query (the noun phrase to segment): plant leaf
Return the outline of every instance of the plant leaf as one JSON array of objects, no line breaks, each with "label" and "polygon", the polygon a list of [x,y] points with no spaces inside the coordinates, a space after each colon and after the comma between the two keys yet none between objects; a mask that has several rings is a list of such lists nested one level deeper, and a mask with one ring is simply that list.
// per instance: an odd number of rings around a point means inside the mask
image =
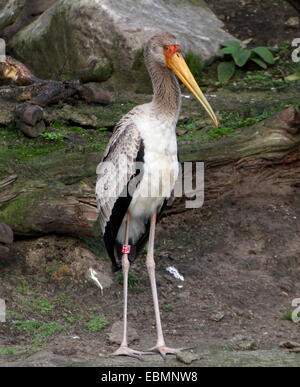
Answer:
[{"label": "plant leaf", "polygon": [[253,39],[254,38],[250,38],[242,41],[243,45],[248,45]]},{"label": "plant leaf", "polygon": [[253,48],[252,51],[263,59],[266,63],[270,64],[274,64],[275,60],[274,61],[274,57],[271,51],[266,47],[255,47],[257,48]]},{"label": "plant leaf", "polygon": [[251,55],[251,52],[252,51],[241,48],[240,49],[236,51],[233,55],[233,58],[237,66],[238,65],[240,67],[244,66],[246,64],[249,59]]},{"label": "plant leaf", "polygon": [[236,40],[232,40],[234,41],[226,41],[222,43],[222,46],[228,47],[230,46],[237,47],[241,47],[240,44],[240,42]]},{"label": "plant leaf", "polygon": [[222,48],[220,51],[221,53],[226,54],[230,54],[232,55],[236,53],[239,49],[239,47],[233,46],[229,46]]},{"label": "plant leaf", "polygon": [[250,59],[264,69],[268,68],[267,67],[267,64],[262,60],[259,58],[255,57]]},{"label": "plant leaf", "polygon": [[235,69],[235,65],[233,61],[229,61],[231,62],[221,62],[218,66],[218,70],[217,68],[218,74],[218,79],[220,82],[224,82],[229,80],[234,75]]},{"label": "plant leaf", "polygon": [[287,75],[284,79],[287,81],[295,81],[300,80],[300,73],[295,73],[293,74],[292,74],[288,76]]}]

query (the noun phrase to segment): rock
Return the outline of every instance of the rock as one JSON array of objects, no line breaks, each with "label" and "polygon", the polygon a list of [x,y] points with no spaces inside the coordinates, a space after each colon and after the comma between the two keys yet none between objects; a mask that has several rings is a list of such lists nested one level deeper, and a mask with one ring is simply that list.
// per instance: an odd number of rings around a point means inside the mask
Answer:
[{"label": "rock", "polygon": [[86,363],[84,361],[77,359],[73,359],[69,357],[54,354],[53,352],[44,350],[46,351],[41,351],[34,354],[25,359],[17,360],[12,362],[1,364],[1,367],[25,367],[29,366],[34,367],[59,367],[78,366],[82,366]]},{"label": "rock", "polygon": [[10,249],[6,246],[0,244],[0,258],[4,258],[8,256]]},{"label": "rock", "polygon": [[87,271],[92,267],[96,272],[103,289],[110,287],[113,283],[113,277],[110,263],[100,259],[87,248],[85,244],[75,238],[50,235],[30,240],[19,241],[15,242],[15,250],[19,252],[18,255],[24,259],[24,270],[30,274],[36,274],[59,281],[68,278],[78,282],[87,282]]},{"label": "rock", "polygon": [[240,351],[250,351],[258,349],[256,343],[252,340],[250,336],[238,334],[239,335],[236,335],[230,339],[230,345],[232,349]]},{"label": "rock", "polygon": [[130,88],[146,74],[142,57],[142,48],[144,44],[151,36],[160,31],[166,30],[177,35],[181,44],[186,52],[191,52],[200,58],[202,63],[208,63],[217,55],[221,42],[235,38],[223,30],[223,24],[205,4],[202,0],[195,2],[184,0],[176,3],[176,12],[172,3],[163,0],[139,2],[132,0],[125,0],[119,2],[92,0],[58,0],[53,6],[46,11],[35,21],[20,31],[11,41],[11,46],[13,53],[29,66],[38,77],[46,79],[55,75],[61,79],[78,78],[85,81],[96,81],[100,82],[109,79],[114,71],[114,83],[119,88],[125,85]]},{"label": "rock", "polygon": [[13,242],[13,232],[9,226],[3,223],[0,223],[0,243],[5,244],[12,244]]},{"label": "rock", "polygon": [[300,347],[295,347],[297,348],[293,348],[289,349],[289,352],[292,353],[300,353]]},{"label": "rock", "polygon": [[103,269],[102,271],[96,270],[92,267],[88,267],[90,268],[86,271],[86,278],[94,283],[96,286],[100,288],[101,292],[102,295],[103,293],[103,289],[108,288],[113,284],[113,279],[111,275],[111,272],[107,267],[105,272]]},{"label": "rock", "polygon": [[1,10],[0,8],[0,30],[11,24],[16,20],[20,13],[23,7],[26,0],[8,0],[5,5]]},{"label": "rock", "polygon": [[9,0],[7,4],[2,9],[2,11],[0,6],[0,29],[2,37],[8,40],[17,32],[29,24],[37,18],[37,16],[44,12],[48,8],[58,0]]},{"label": "rock", "polygon": [[18,105],[15,111],[16,119],[16,125],[27,137],[34,138],[39,136],[41,131],[45,126],[44,121],[42,121],[43,115],[43,110],[41,107],[34,105],[22,104]]},{"label": "rock", "polygon": [[[216,348],[215,344],[212,348],[205,352],[205,356],[202,356],[203,352],[199,353],[199,359],[194,366],[199,367],[278,367],[284,366],[295,367],[299,367],[299,355],[278,350],[273,349],[269,350],[260,350],[249,352],[224,351],[222,348]],[[12,362],[5,358],[0,362],[0,367],[96,367],[105,367],[109,368],[114,367],[141,367],[141,362],[139,359],[129,358],[125,356],[98,356],[86,354],[84,358],[78,358],[65,355],[57,354],[49,350],[43,350],[28,356],[22,356]],[[172,367],[177,367],[180,365],[175,357],[170,356],[167,361],[163,361],[161,357],[157,356],[150,356],[146,358],[147,361],[145,365],[149,368],[156,367],[167,367],[166,372]]]},{"label": "rock", "polygon": [[43,250],[39,248],[37,249],[31,248],[33,249],[28,250],[26,254],[24,254],[25,256],[25,264],[27,269],[29,269],[30,273],[34,273],[39,272],[43,273],[45,271],[46,267],[46,260],[45,255]]},{"label": "rock", "polygon": [[198,354],[191,351],[187,352],[188,351],[184,351],[176,353],[176,359],[181,362],[185,364],[190,364],[194,361],[199,360],[199,356]]},{"label": "rock", "polygon": [[[110,343],[115,344],[121,344],[123,332],[123,322],[121,321],[117,321],[112,325],[111,330],[108,335],[108,339]],[[128,328],[128,343],[131,343],[139,339],[139,337],[136,330],[132,327],[131,327],[129,323]]]},{"label": "rock", "polygon": [[257,349],[257,346],[255,342],[253,341],[243,341],[241,342],[236,344],[236,349],[241,350],[248,351],[252,351]]},{"label": "rock", "polygon": [[98,257],[86,248],[78,246],[71,252],[65,257],[65,262],[69,264],[69,273],[75,278],[79,280],[83,278],[91,279],[89,273],[91,268],[96,272],[97,278],[101,284],[103,289],[110,287],[113,283],[113,280],[110,263],[99,260]]},{"label": "rock", "polygon": [[38,137],[40,134],[40,132],[38,128],[30,125],[26,124],[23,122],[19,120],[16,120],[16,127],[22,131],[27,137],[34,138]]},{"label": "rock", "polygon": [[13,240],[13,232],[9,226],[3,223],[0,223],[0,259],[2,258],[6,258],[9,254]]},{"label": "rock", "polygon": [[225,314],[224,312],[220,311],[218,312],[217,312],[213,314],[210,316],[210,320],[218,322],[222,320],[224,318]]},{"label": "rock", "polygon": [[294,16],[295,17],[291,17],[286,20],[284,24],[290,27],[297,28],[300,26],[300,17]]},{"label": "rock", "polygon": [[42,107],[25,104],[20,104],[22,105],[18,105],[15,111],[16,117],[25,123],[33,126],[37,124],[38,122],[42,120],[43,116],[43,111]]},{"label": "rock", "polygon": [[279,346],[281,348],[291,349],[298,348],[300,349],[300,343],[292,341],[284,341],[280,343]]},{"label": "rock", "polygon": [[112,95],[107,91],[102,88],[92,85],[83,85],[78,88],[78,91],[81,98],[85,100],[86,102],[91,103],[107,104],[111,102],[112,100]]}]

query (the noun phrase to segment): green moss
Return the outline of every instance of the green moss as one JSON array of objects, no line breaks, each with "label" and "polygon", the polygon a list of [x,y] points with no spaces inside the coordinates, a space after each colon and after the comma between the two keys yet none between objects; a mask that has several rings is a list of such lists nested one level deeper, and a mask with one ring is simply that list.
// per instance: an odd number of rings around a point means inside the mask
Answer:
[{"label": "green moss", "polygon": [[201,7],[203,7],[207,8],[207,5],[204,0],[187,0],[194,5]]},{"label": "green moss", "polygon": [[51,336],[68,328],[56,322],[46,322],[31,320],[29,321],[24,321],[12,322],[11,325],[14,329],[15,328],[21,333],[27,332],[29,334],[33,337],[33,343],[37,344],[44,340],[46,337]]},{"label": "green moss", "polygon": [[19,346],[14,346],[0,347],[0,356],[3,355],[12,355],[17,356],[15,355],[20,355],[26,352],[32,346],[21,345],[17,345]]},{"label": "green moss", "polygon": [[111,76],[113,72],[113,68],[111,64],[106,63],[106,64],[97,63],[91,70],[83,71],[85,72],[80,72],[77,74],[73,74],[73,80],[75,76],[76,77],[77,77],[84,82],[103,82],[109,79]]},{"label": "green moss", "polygon": [[[87,130],[82,129],[81,127],[73,126],[67,126],[67,130],[71,132],[79,134],[84,136],[87,135]],[[106,131],[106,128],[105,129]]]},{"label": "green moss", "polygon": [[109,79],[113,72],[113,68],[112,66],[108,64],[106,65],[96,64],[94,68],[93,67],[92,75],[94,79],[94,81],[102,82],[107,80],[108,79]]},{"label": "green moss", "polygon": [[14,127],[0,128],[0,161],[11,160],[15,159],[27,161],[40,156],[46,155],[58,149],[60,149],[64,146],[62,144],[58,144],[50,145],[46,139],[39,137],[35,139],[31,139],[26,137]]},{"label": "green moss", "polygon": [[28,229],[29,225],[25,220],[29,214],[29,212],[32,207],[32,203],[34,199],[29,195],[23,194],[25,195],[20,195],[14,199],[10,201],[7,205],[1,208],[1,221],[9,225],[16,231],[21,230],[25,233],[26,229],[29,233],[30,230]]},{"label": "green moss", "polygon": [[185,57],[186,62],[191,71],[195,78],[198,83],[200,83],[202,79],[203,73],[202,75],[203,67],[203,66],[199,57],[192,52],[188,52]]},{"label": "green moss", "polygon": [[66,320],[68,323],[73,324],[80,322],[84,320],[84,316],[82,314],[78,313],[77,314],[73,316],[68,314],[69,313],[64,313],[63,316]]},{"label": "green moss", "polygon": [[163,308],[165,311],[173,311],[174,309],[174,307],[173,306],[168,304],[169,305],[164,305]]},{"label": "green moss", "polygon": [[17,288],[17,292],[22,295],[28,295],[30,290],[29,291],[29,287],[28,284],[26,280],[21,280]]},{"label": "green moss", "polygon": [[42,156],[40,155],[48,154],[51,150],[52,152],[52,148],[46,150],[45,148],[41,149],[36,149],[36,147],[29,147],[17,146],[15,147],[9,146],[7,147],[0,147],[1,160],[6,160],[11,161],[15,159],[24,160],[29,160],[35,157]]},{"label": "green moss", "polygon": [[90,315],[89,317],[89,321],[85,324],[85,326],[83,330],[85,332],[96,332],[104,328],[108,323],[106,320],[98,316],[94,315]]},{"label": "green moss", "polygon": [[199,121],[202,125],[201,117],[191,119],[187,122],[178,126],[178,129],[182,129],[187,130],[187,133],[179,137],[179,142],[183,142],[186,140],[193,140],[203,142],[209,142],[218,140],[222,138],[231,136],[235,134],[237,129],[250,126],[255,124],[269,117],[275,113],[272,111],[267,111],[262,114],[258,115],[254,111],[253,116],[249,116],[245,117],[241,113],[237,112],[222,112],[221,115],[222,118],[220,127],[216,128],[211,126],[199,127]]},{"label": "green moss", "polygon": [[245,76],[241,79],[236,81],[235,84],[241,86],[246,87],[269,88],[284,88],[292,86],[292,85],[296,86],[298,83],[300,86],[300,82],[293,82],[282,79],[274,79],[274,74],[273,74],[269,72],[259,72],[247,71]]},{"label": "green moss", "polygon": [[55,306],[52,302],[46,299],[46,298],[41,297],[33,300],[32,299],[31,305],[32,309],[38,313],[39,314],[46,315],[50,313],[50,312],[54,310]]},{"label": "green moss", "polygon": [[25,313],[22,312],[14,309],[15,310],[11,310],[9,309],[10,310],[6,310],[6,315],[7,319],[17,320],[21,320],[25,317]]},{"label": "green moss", "polygon": [[143,93],[145,94],[152,93],[152,86],[151,81],[146,68],[144,60],[144,54],[143,49],[141,49],[136,52],[134,61],[132,67],[132,75],[134,80],[133,85],[134,83],[134,89],[136,93]]},{"label": "green moss", "polygon": [[64,140],[67,136],[68,135],[64,133],[54,132],[44,132],[42,135],[43,138],[49,141],[60,142]]},{"label": "green moss", "polygon": [[[131,288],[135,288],[138,284],[140,280],[140,277],[138,275],[129,272],[128,275],[128,287]],[[117,282],[121,285],[123,284],[123,275],[122,273],[118,273],[116,277]]]}]

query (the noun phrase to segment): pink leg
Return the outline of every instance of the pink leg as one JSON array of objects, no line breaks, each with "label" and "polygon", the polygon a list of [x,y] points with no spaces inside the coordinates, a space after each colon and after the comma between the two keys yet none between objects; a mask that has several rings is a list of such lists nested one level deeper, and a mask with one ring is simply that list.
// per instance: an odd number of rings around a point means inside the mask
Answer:
[{"label": "pink leg", "polygon": [[[128,275],[130,264],[128,257],[128,254],[124,253],[122,257],[123,282],[123,295],[124,299],[123,308],[123,336],[122,341],[120,347],[111,355],[125,355],[138,358],[143,354],[143,352],[137,351],[132,349],[128,347],[127,332],[127,310],[128,288]],[[130,223],[130,215],[128,212],[125,231],[125,245],[128,245],[128,239]]]},{"label": "pink leg", "polygon": [[160,353],[163,358],[165,358],[167,353],[174,354],[188,348],[181,348],[177,349],[168,347],[165,344],[162,327],[160,315],[159,304],[157,292],[156,280],[155,275],[154,247],[155,234],[156,218],[156,212],[151,216],[150,223],[150,230],[148,247],[148,251],[146,259],[146,263],[150,280],[153,298],[155,315],[157,332],[157,341],[156,345],[149,350],[151,351]]}]

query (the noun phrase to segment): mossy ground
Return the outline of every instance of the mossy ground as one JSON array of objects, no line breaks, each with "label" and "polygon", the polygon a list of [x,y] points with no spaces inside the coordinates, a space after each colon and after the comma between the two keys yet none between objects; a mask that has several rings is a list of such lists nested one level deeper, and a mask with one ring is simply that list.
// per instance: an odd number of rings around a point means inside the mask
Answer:
[{"label": "mossy ground", "polygon": [[[27,277],[22,277],[11,274],[7,274],[3,280],[12,287],[12,293],[9,299],[6,317],[6,323],[0,327],[0,335],[3,328],[10,330],[15,338],[15,341],[22,344],[5,344],[2,336],[0,347],[0,356],[17,356],[44,348],[54,336],[60,333],[71,335],[76,335],[93,333],[98,332],[106,326],[108,321],[97,313],[96,309],[92,308],[86,309],[81,306],[77,303],[75,294],[65,289],[65,286],[59,286],[54,294],[49,286],[50,282],[54,285],[58,281],[46,273],[48,285],[43,281],[33,281]],[[79,284],[78,289],[86,288]]]}]

